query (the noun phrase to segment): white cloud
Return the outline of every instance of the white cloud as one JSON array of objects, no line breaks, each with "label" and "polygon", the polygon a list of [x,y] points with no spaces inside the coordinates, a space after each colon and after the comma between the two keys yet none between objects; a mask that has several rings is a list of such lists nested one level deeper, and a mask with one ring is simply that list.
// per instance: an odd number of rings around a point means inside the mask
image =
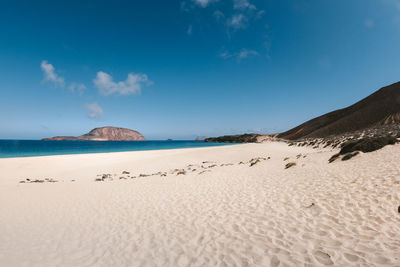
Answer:
[{"label": "white cloud", "polygon": [[148,86],[152,84],[152,81],[149,80],[146,74],[140,74],[129,73],[126,81],[114,82],[112,76],[104,72],[99,71],[96,77],[93,81],[96,86],[99,90],[101,94],[106,95],[117,94],[122,95],[137,94],[141,94],[141,89],[143,85]]},{"label": "white cloud", "polygon": [[231,54],[227,51],[223,51],[219,56],[224,59],[228,59],[232,57],[234,55]]},{"label": "white cloud", "polygon": [[[44,59],[41,63],[41,68],[43,72],[44,78],[43,77],[43,82],[48,83],[53,83],[55,87],[56,86],[65,87],[66,84],[65,79],[57,74],[53,65],[49,63],[45,60]],[[72,82],[67,88],[72,92],[76,92],[80,95],[82,95],[84,90],[87,89],[85,85],[81,83],[76,83]]]},{"label": "white cloud", "polygon": [[257,56],[260,54],[256,51],[243,48],[239,52],[233,53],[231,53],[227,51],[226,50],[221,53],[220,54],[219,56],[224,59],[237,58],[235,59],[239,62],[244,59],[251,57]]},{"label": "white cloud", "polygon": [[49,63],[45,60],[44,59],[41,63],[41,68],[43,72],[44,76],[43,82],[50,82],[54,84],[55,86],[59,86],[64,87],[65,84],[64,79],[64,78],[59,76],[55,73],[55,69],[53,65]]},{"label": "white cloud", "polygon": [[234,14],[227,22],[227,26],[236,29],[242,29],[246,28],[247,18],[242,14]]},{"label": "white cloud", "polygon": [[71,83],[69,87],[67,88],[72,92],[78,92],[80,96],[81,95],[82,95],[84,91],[86,88],[87,87],[83,84],[79,83]]},{"label": "white cloud", "polygon": [[193,29],[192,25],[189,25],[188,29],[187,30],[187,34],[190,35],[192,34]]},{"label": "white cloud", "polygon": [[247,0],[234,0],[234,9],[241,10],[245,10],[247,9],[252,10],[256,10],[256,6],[252,4]]},{"label": "white cloud", "polygon": [[208,6],[208,5],[213,2],[217,2],[220,0],[193,0],[194,2],[204,8]]},{"label": "white cloud", "polygon": [[93,118],[92,119],[100,117],[103,115],[103,109],[96,103],[88,103],[90,104],[85,104],[85,108],[89,111],[89,118]]},{"label": "white cloud", "polygon": [[252,56],[258,56],[259,54],[258,52],[254,50],[250,50],[243,48],[237,55],[238,60],[245,59]]}]

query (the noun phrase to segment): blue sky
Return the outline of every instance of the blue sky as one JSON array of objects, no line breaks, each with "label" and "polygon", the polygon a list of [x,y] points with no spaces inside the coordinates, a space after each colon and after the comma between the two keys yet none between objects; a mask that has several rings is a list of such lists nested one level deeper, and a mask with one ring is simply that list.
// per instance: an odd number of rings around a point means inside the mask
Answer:
[{"label": "blue sky", "polygon": [[198,136],[211,136],[249,132],[277,132],[286,130],[316,116],[352,104],[383,86],[400,80],[400,0],[242,0],[96,1],[14,1],[0,2],[0,138],[23,139],[35,139],[57,135],[80,135],[95,127],[107,125],[126,127],[140,131],[149,139],[192,139]]}]

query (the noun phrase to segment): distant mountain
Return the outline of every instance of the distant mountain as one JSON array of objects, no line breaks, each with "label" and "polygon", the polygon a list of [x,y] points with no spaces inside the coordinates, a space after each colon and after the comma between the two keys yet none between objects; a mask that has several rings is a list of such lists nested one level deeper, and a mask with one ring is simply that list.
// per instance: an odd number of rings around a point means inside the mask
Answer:
[{"label": "distant mountain", "polygon": [[359,130],[375,126],[392,124],[396,124],[400,122],[400,82],[386,87],[382,88],[374,93],[349,107],[331,112],[308,121],[286,132],[279,134],[277,137],[292,140],[303,138],[326,137],[332,135],[336,135]]},{"label": "distant mountain", "polygon": [[50,138],[45,138],[41,140],[58,140],[81,141],[143,141],[147,139],[140,133],[136,131],[130,129],[115,127],[106,126],[108,127],[102,127],[93,129],[88,133],[77,137],[63,136],[58,136]]}]

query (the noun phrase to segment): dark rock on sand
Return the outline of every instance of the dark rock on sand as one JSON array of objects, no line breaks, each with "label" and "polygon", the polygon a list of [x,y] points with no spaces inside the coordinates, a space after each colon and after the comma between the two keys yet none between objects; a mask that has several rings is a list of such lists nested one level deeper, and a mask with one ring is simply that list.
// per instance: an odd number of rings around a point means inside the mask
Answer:
[{"label": "dark rock on sand", "polygon": [[286,169],[290,168],[297,165],[296,164],[295,162],[289,162],[291,163],[287,163],[285,166],[285,170]]}]

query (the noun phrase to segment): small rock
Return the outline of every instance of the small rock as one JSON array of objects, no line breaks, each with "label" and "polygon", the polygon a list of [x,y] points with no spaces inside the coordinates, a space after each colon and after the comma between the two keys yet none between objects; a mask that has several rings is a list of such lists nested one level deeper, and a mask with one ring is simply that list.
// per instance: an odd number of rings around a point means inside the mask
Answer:
[{"label": "small rock", "polygon": [[251,161],[250,166],[251,167],[255,165],[261,161],[258,159],[254,160],[253,162],[253,160]]},{"label": "small rock", "polygon": [[285,166],[285,170],[286,169],[290,168],[297,165],[296,164],[295,162],[289,162],[291,163],[287,163]]}]

